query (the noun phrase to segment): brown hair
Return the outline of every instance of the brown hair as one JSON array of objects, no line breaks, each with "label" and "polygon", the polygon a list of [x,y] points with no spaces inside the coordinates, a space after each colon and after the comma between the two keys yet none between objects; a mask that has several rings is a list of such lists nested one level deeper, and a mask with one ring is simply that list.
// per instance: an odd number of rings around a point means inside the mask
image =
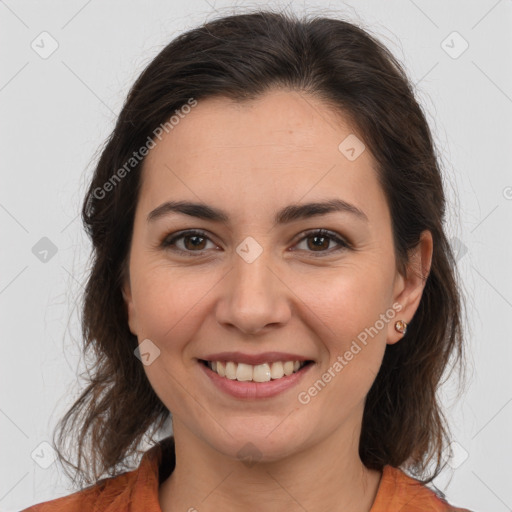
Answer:
[{"label": "brown hair", "polygon": [[[89,370],[88,385],[58,425],[59,433],[57,443],[60,459],[73,467],[75,478],[93,484],[102,475],[116,476],[129,456],[135,455],[145,435],[157,433],[171,414],[152,389],[139,359],[133,355],[138,341],[128,328],[126,305],[120,290],[126,274],[143,159],[127,171],[126,164],[137,150],[155,138],[154,130],[187,102],[217,95],[239,101],[255,98],[274,87],[309,93],[323,100],[333,111],[346,115],[377,161],[377,173],[391,212],[397,267],[403,274],[409,250],[417,245],[422,230],[430,230],[433,237],[433,258],[419,307],[403,340],[386,348],[382,366],[366,398],[359,449],[362,461],[368,468],[381,470],[386,463],[424,477],[428,463],[436,461],[433,475],[422,480],[427,483],[440,473],[443,448],[450,434],[436,393],[451,358],[463,368],[463,338],[461,330],[462,299],[457,281],[456,263],[444,231],[445,199],[439,165],[428,124],[403,68],[390,52],[368,32],[348,22],[324,17],[301,18],[265,10],[215,19],[174,39],[150,63],[132,86],[115,126],[102,151],[83,204],[82,219],[93,244],[92,268],[86,285],[82,314],[83,353],[92,352],[93,364]],[[72,463],[62,455],[65,440],[72,440],[72,450],[76,450],[77,464]],[[116,171],[123,179],[111,181]]]}]

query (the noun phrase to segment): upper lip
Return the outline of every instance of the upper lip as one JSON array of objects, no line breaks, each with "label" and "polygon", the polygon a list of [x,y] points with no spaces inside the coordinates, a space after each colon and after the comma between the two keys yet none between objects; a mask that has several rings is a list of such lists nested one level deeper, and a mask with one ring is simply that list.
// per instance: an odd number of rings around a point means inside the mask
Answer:
[{"label": "upper lip", "polygon": [[243,363],[253,365],[282,361],[309,361],[313,359],[296,354],[280,352],[266,352],[258,354],[248,354],[240,352],[223,352],[219,353],[211,354],[200,359],[208,361],[230,361],[238,363]]}]

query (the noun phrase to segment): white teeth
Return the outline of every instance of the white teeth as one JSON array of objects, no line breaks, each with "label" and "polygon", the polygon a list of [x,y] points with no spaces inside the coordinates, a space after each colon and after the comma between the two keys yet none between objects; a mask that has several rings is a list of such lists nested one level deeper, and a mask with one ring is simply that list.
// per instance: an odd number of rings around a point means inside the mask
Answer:
[{"label": "white teeth", "polygon": [[288,361],[283,364],[284,373],[287,376],[292,374],[294,369],[294,365],[293,361]]},{"label": "white teeth", "polygon": [[225,362],[217,361],[208,361],[208,366],[220,376],[225,377],[231,380],[260,382],[266,382],[284,377],[298,371],[306,364],[305,361],[293,361],[266,363],[255,365],[251,365],[243,363],[237,363],[230,361]]},{"label": "white teeth", "polygon": [[266,382],[271,380],[271,372],[269,364],[265,363],[263,364],[257,365],[253,367],[253,374],[252,379],[256,382]]},{"label": "white teeth", "polygon": [[233,362],[228,362],[227,361],[225,370],[226,376],[226,377],[232,380],[235,380],[236,378],[237,364]]},{"label": "white teeth", "polygon": [[236,379],[239,381],[247,381],[252,380],[253,373],[252,366],[243,363],[239,363],[237,366],[236,375]]},{"label": "white teeth", "polygon": [[[216,363],[216,369],[215,367],[211,367],[212,370],[217,372],[221,377],[225,377],[226,374],[225,367],[224,363],[223,363],[219,361],[217,362]],[[213,366],[213,363],[209,363],[212,364]]]},{"label": "white teeth", "polygon": [[271,368],[271,378],[274,379],[282,378],[284,376],[283,363],[281,362],[273,362]]}]

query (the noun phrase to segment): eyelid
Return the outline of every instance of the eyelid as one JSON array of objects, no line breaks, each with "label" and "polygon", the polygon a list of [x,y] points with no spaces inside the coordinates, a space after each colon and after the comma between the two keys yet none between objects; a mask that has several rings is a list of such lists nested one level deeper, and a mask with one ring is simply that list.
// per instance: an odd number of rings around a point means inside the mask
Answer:
[{"label": "eyelid", "polygon": [[327,237],[338,244],[339,247],[336,249],[331,249],[324,251],[305,251],[315,255],[315,254],[322,255],[329,255],[337,252],[342,250],[353,249],[352,244],[343,236],[334,231],[323,228],[312,228],[314,229],[309,229],[302,232],[297,235],[297,241],[293,244],[295,245],[307,238],[314,235],[322,237]]},{"label": "eyelid", "polygon": [[[349,249],[353,249],[353,245],[343,236],[334,231],[323,228],[311,228],[300,233],[294,238],[297,240],[292,243],[295,245],[314,235],[322,237],[327,237],[339,245],[337,248],[324,251],[304,251],[310,253],[315,257],[320,257],[330,255],[337,252]],[[197,256],[201,256],[206,250],[190,251],[179,249],[175,247],[175,242],[188,236],[198,236],[214,243],[207,231],[199,229],[188,229],[179,231],[166,235],[159,244],[159,247],[165,250],[170,250],[176,253],[185,254],[194,257],[194,252],[198,252]],[[174,244],[174,248],[170,247]]]},{"label": "eyelid", "polygon": [[181,249],[175,248],[171,248],[172,244],[174,246],[176,241],[186,237],[187,236],[198,236],[206,239],[214,243],[210,236],[206,231],[198,229],[188,229],[179,231],[169,234],[164,237],[159,245],[162,249],[166,250],[170,250],[177,253],[181,254],[185,254],[189,256],[193,256],[193,253],[196,252],[200,255],[202,251],[186,251]]}]

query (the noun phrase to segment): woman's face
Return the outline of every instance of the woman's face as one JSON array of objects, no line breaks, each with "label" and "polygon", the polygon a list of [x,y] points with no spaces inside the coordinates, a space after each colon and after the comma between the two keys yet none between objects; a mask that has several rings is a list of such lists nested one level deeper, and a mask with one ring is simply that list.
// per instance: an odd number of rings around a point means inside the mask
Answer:
[{"label": "woman's face", "polygon": [[[130,280],[123,290],[128,306],[130,330],[137,335],[147,376],[157,395],[172,413],[174,425],[227,456],[241,457],[249,448],[263,460],[275,460],[336,436],[357,444],[364,402],[381,364],[386,343],[396,343],[402,336],[393,328],[397,319],[410,320],[420,301],[422,280],[406,280],[396,271],[390,213],[375,172],[373,158],[346,122],[316,98],[295,92],[275,91],[241,105],[224,98],[200,100],[146,156],[135,220],[129,267]],[[183,207],[181,212],[161,206],[170,201],[200,204],[203,208]],[[219,376],[202,361],[220,361],[228,376]],[[292,365],[279,361],[311,361],[295,374],[286,375]],[[337,203],[340,208],[305,207],[306,203]],[[202,214],[212,211],[221,214],[216,218]],[[322,228],[329,233],[314,233]]]}]

